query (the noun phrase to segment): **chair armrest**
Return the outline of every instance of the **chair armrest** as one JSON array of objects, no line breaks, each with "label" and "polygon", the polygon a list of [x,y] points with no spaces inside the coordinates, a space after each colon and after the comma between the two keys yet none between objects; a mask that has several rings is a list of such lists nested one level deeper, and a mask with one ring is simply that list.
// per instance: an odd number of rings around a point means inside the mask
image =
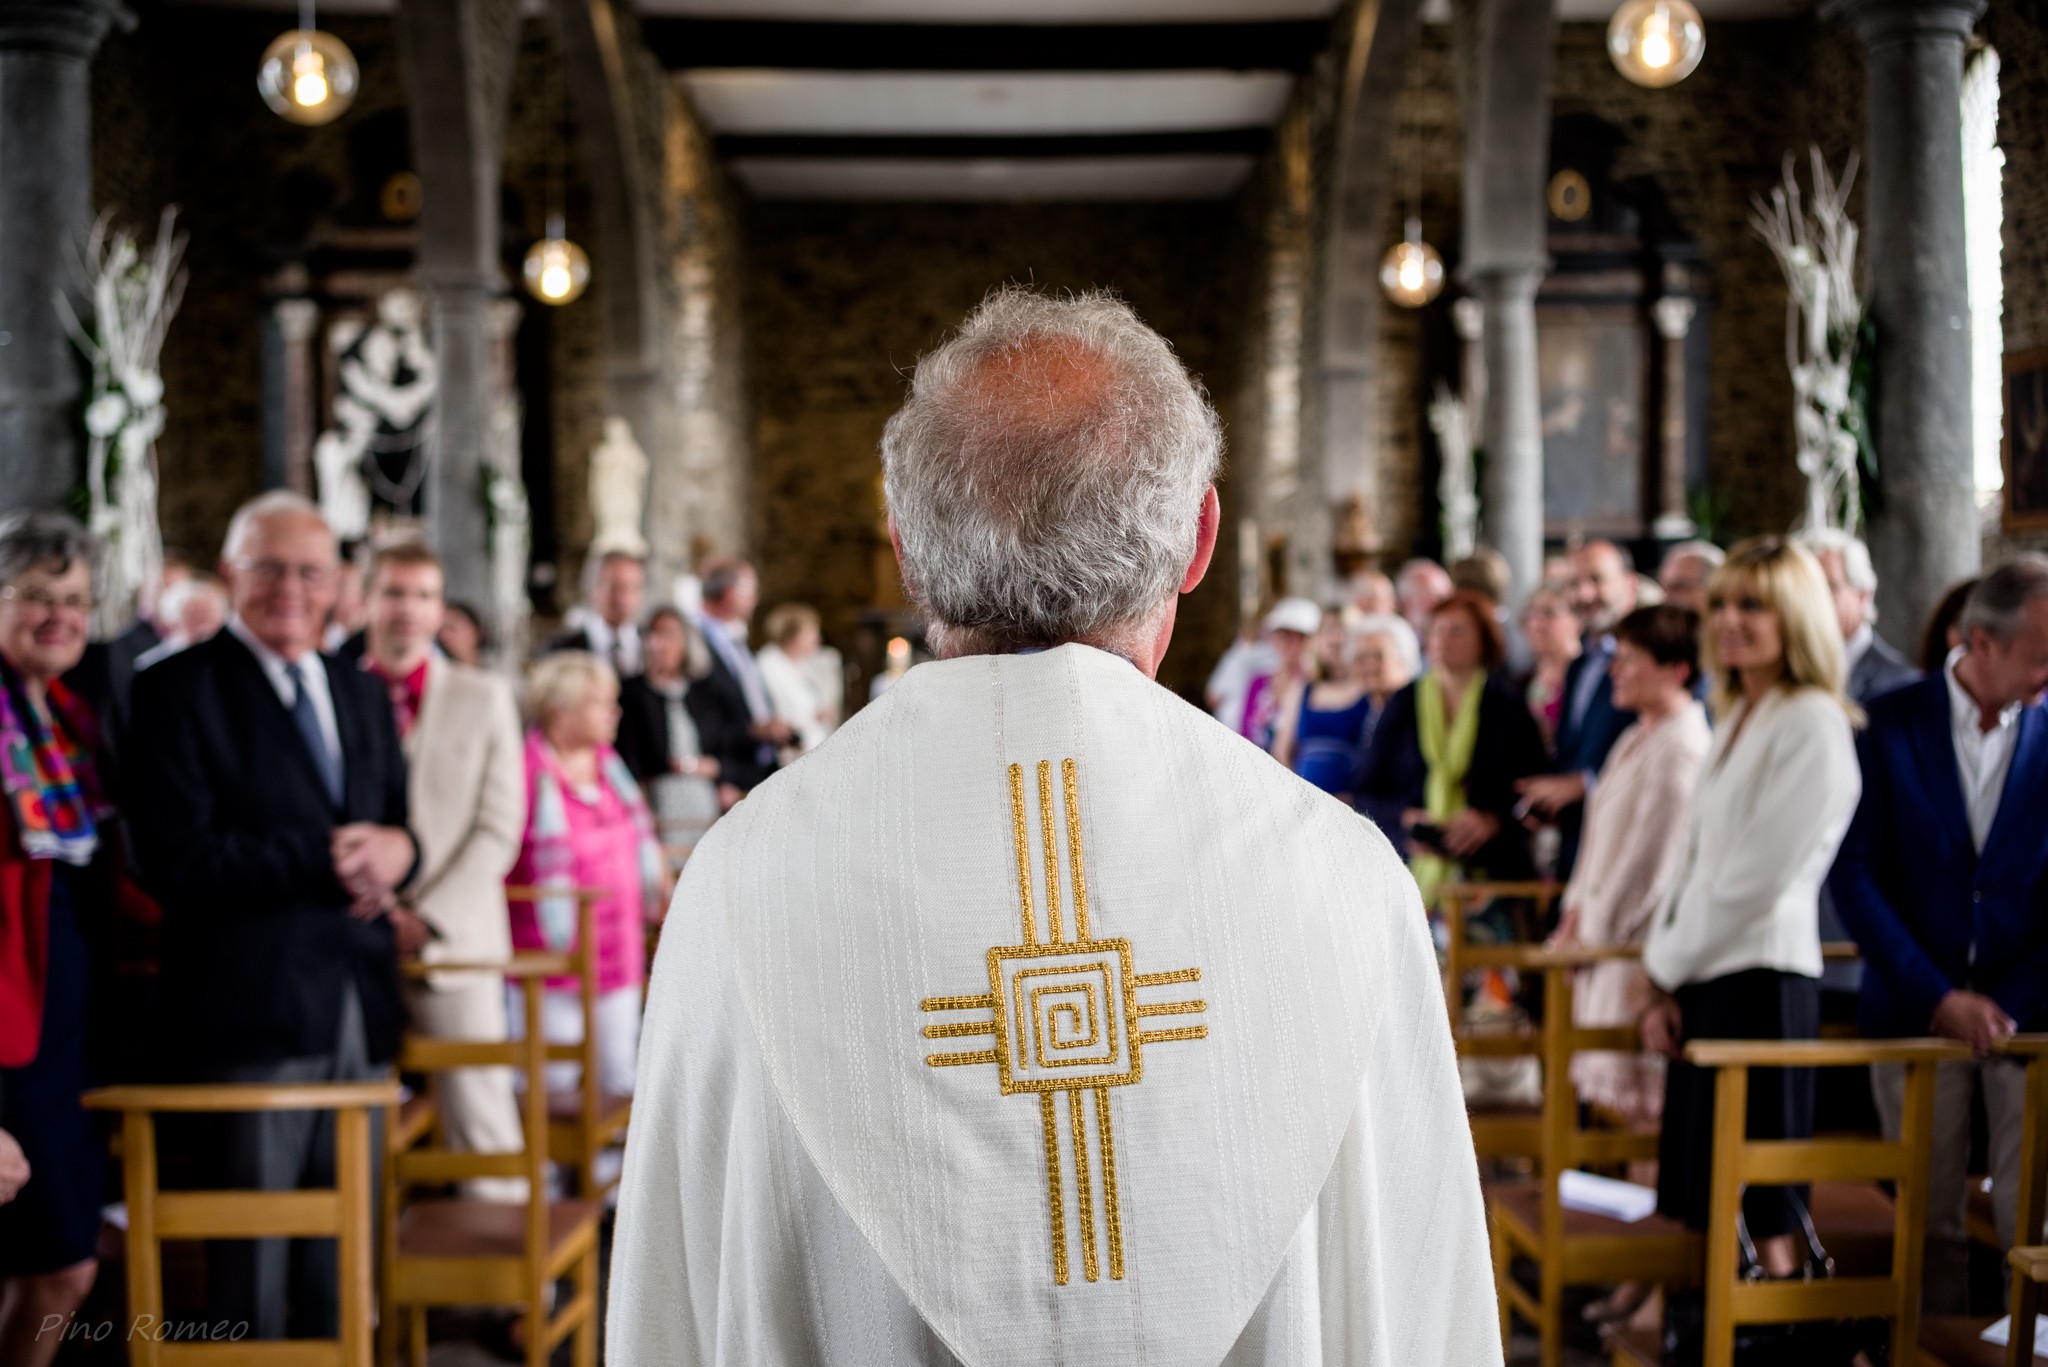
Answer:
[{"label": "chair armrest", "polygon": [[163,1085],[114,1086],[90,1091],[81,1096],[81,1104],[88,1109],[116,1111],[249,1113],[269,1111],[319,1110],[396,1106],[401,1098],[400,1086],[395,1079],[329,1083]]},{"label": "chair armrest", "polygon": [[1903,1063],[1965,1060],[1971,1056],[1969,1048],[1957,1041],[1929,1039],[1848,1040],[1697,1040],[1686,1045],[1685,1058],[1698,1066],[1809,1067],[1850,1066],[1878,1063]]}]

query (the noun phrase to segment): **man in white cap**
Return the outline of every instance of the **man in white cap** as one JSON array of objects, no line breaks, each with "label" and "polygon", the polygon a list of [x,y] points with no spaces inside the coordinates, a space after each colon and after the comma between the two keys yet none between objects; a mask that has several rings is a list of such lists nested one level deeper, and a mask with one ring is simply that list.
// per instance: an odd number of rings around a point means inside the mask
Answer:
[{"label": "man in white cap", "polygon": [[936,655],[723,819],[688,864],[654,971],[615,1244],[608,1345],[620,1362],[955,1364],[1499,1364],[1501,1346],[1475,1162],[1426,923],[1413,882],[1375,829],[1151,681],[1171,637],[1178,597],[1201,581],[1217,537],[1220,424],[1165,342],[1110,296],[1053,298],[1011,288],[993,295],[918,370],[882,442],[891,525],[906,586],[925,613]]}]

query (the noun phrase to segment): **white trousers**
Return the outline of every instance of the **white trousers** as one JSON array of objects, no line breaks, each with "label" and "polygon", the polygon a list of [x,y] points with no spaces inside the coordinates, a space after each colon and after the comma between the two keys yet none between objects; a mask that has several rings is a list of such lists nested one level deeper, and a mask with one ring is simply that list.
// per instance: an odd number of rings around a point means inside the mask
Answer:
[{"label": "white trousers", "polygon": [[[606,1093],[625,1096],[633,1092],[641,1021],[642,989],[636,985],[600,994],[595,1007],[599,1088]],[[541,1015],[543,1033],[550,1043],[575,1044],[583,1041],[583,1021],[579,994],[573,989],[543,991]],[[580,1065],[570,1062],[549,1063],[547,1077],[550,1091],[570,1090],[580,1084]],[[516,996],[511,996],[510,1037],[523,1039],[524,1017]]]},{"label": "white trousers", "polygon": [[[1982,1080],[1989,1129],[1988,1152],[1994,1209],[2000,1242],[2009,1249],[2014,1244],[2025,1095],[2025,1067],[2013,1059],[1989,1057],[1937,1065],[1929,1174],[1923,1304],[1927,1314],[1960,1315],[1968,1314],[1967,1173],[1971,1134],[1971,1098],[1974,1081]],[[1905,1074],[1903,1064],[1873,1064],[1873,1093],[1886,1138],[1896,1140],[1902,1132]]]},{"label": "white trousers", "polygon": [[[472,1067],[438,1073],[434,1080],[435,1099],[450,1149],[480,1153],[514,1153],[523,1151],[525,1140],[514,1088],[515,1070],[509,1067]],[[419,982],[407,984],[407,999],[414,1028],[427,1037],[485,1042],[507,1039],[506,997],[502,977],[478,974],[439,991]],[[464,1184],[464,1193],[474,1199],[523,1203],[528,1197],[524,1178],[476,1178]]]}]

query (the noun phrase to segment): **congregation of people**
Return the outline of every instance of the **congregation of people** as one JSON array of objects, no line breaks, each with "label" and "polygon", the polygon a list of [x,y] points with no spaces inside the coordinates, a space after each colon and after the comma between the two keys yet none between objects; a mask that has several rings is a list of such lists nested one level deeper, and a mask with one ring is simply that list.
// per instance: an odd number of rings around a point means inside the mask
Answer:
[{"label": "congregation of people", "polygon": [[[1405,856],[1426,899],[1452,884],[1549,880],[1562,888],[1547,940],[1554,947],[1636,946],[1641,954],[1579,969],[1573,1016],[1582,1026],[1640,1026],[1642,1053],[1577,1055],[1570,1080],[1580,1101],[1625,1125],[1658,1133],[1657,1210],[1697,1231],[1707,1227],[1715,1074],[1683,1060],[1688,1039],[1814,1039],[1827,1020],[1878,1038],[1938,1035],[1968,1043],[1977,1061],[1939,1068],[1924,1290],[1929,1313],[1963,1314],[1968,1303],[1965,1213],[1973,1089],[1982,1089],[1998,1237],[2014,1244],[2024,1105],[2022,1068],[1990,1054],[2004,1036],[2048,1028],[2048,558],[2024,553],[1947,592],[1905,656],[1878,634],[1874,564],[1860,539],[1829,531],[1670,548],[1649,578],[1619,545],[1593,539],[1554,559],[1511,616],[1500,557],[1485,548],[1447,568],[1426,560],[1354,576],[1341,603],[1284,599],[1215,668],[1206,697],[1217,718],[1376,822]],[[1895,1139],[1904,1116],[1903,1065],[1881,1065],[1843,1101],[1808,1070],[1754,1070],[1747,1108],[1752,1138],[1803,1138],[1865,1113]],[[1742,1209],[1762,1275],[1792,1275],[1806,1255],[1798,1189],[1750,1186]],[[1588,1309],[1588,1318],[1626,1320],[1648,1289],[1630,1284]],[[1854,962],[1824,962],[1823,944],[1853,945]]]},{"label": "congregation of people", "polygon": [[[841,667],[810,607],[786,603],[767,615],[767,645],[750,643],[759,580],[743,560],[709,559],[680,588],[686,601],[649,607],[645,563],[624,553],[595,557],[573,629],[524,661],[495,658],[480,613],[446,598],[442,563],[426,543],[399,534],[347,556],[312,502],[271,492],[236,512],[213,574],[173,560],[131,626],[101,642],[88,640],[97,604],[95,539],[61,512],[19,512],[0,520],[0,987],[0,1363],[47,1364],[64,1338],[47,1330],[78,1311],[95,1284],[108,1148],[79,1099],[89,1086],[113,1080],[283,1084],[387,1077],[403,1031],[460,1042],[517,1039],[524,1020],[495,965],[517,952],[576,949],[580,901],[593,904],[597,1084],[608,1097],[632,1094],[649,944],[689,849],[752,788],[820,743],[839,721]],[[332,1335],[339,1315],[334,1240],[220,1240],[208,1247],[204,1312],[261,1338]],[[333,1184],[337,1140],[331,1111],[225,1115],[195,1148],[210,1186],[284,1190]],[[513,1068],[468,1066],[433,1078],[437,1122],[449,1148],[480,1154],[518,1153],[526,1144]],[[576,979],[549,979],[539,1017],[551,1043],[580,1043],[586,1018]],[[484,1201],[526,1202],[525,1179],[478,1176],[462,1192]],[[549,1090],[577,1086],[577,1063],[549,1064]]]},{"label": "congregation of people", "polygon": [[[386,1074],[404,1029],[451,1040],[504,1040],[522,1028],[500,976],[465,966],[574,945],[580,896],[594,894],[598,1083],[608,1095],[633,1092],[649,943],[690,845],[770,775],[817,746],[838,722],[840,671],[810,607],[778,606],[756,651],[757,575],[742,560],[707,561],[684,600],[649,607],[645,564],[624,553],[596,557],[576,625],[515,674],[494,670],[480,615],[445,598],[441,562],[421,541],[397,539],[347,560],[314,505],[269,493],[235,515],[213,576],[175,564],[132,627],[90,644],[96,546],[63,514],[17,513],[0,524],[0,747],[9,833],[0,855],[0,1361],[47,1363],[56,1346],[35,1327],[76,1310],[94,1284],[105,1156],[78,1096],[113,1065],[217,1082],[331,1082]],[[1972,1087],[1984,1093],[2001,1238],[2013,1242],[2023,1099],[2018,1070],[1981,1057],[2005,1034],[2048,1027],[2048,942],[2039,934],[2048,867],[2048,559],[2021,555],[1946,595],[1911,662],[1876,634],[1872,560],[1853,536],[1827,533],[1672,547],[1649,579],[1615,543],[1591,540],[1546,563],[1543,582],[1510,612],[1506,563],[1494,552],[1355,575],[1340,604],[1283,598],[1214,670],[1206,699],[1216,719],[1378,825],[1406,861],[1426,902],[1456,882],[1546,879],[1563,885],[1553,945],[1640,945],[1641,957],[1586,969],[1573,1006],[1583,1024],[1640,1024],[1643,1052],[1579,1057],[1569,1080],[1585,1102],[1660,1134],[1659,1210],[1699,1230],[1707,1220],[1713,1078],[1682,1059],[1688,1038],[1814,1038],[1824,1018],[1853,1019],[1868,1036],[1950,1035],[1981,1059],[1943,1067],[1929,1216],[1928,1305],[1960,1309],[1965,1295],[1964,1187]],[[207,1309],[270,1337],[331,1332],[338,1312],[331,1241],[222,1242],[208,1256]],[[220,1186],[284,1189],[328,1181],[335,1159],[332,1117],[291,1112],[225,1117],[205,1152]],[[435,1079],[451,1146],[503,1154],[524,1144],[512,1069],[464,1068]],[[88,1003],[125,990],[117,963],[138,938],[155,949],[156,1050],[108,1053],[106,1018]],[[1811,1072],[1758,1070],[1749,1101],[1752,1134],[1800,1137],[1816,1126]],[[1742,1207],[1764,1269],[1791,1272],[1803,1214],[1794,1188],[1751,1187]],[[540,1018],[550,1041],[580,1041],[586,1016],[573,980],[549,981]],[[1888,1132],[1902,1125],[1902,1073],[1878,1068],[1873,1103]],[[1824,975],[1823,941],[1854,943],[1861,972]],[[475,1178],[466,1195],[525,1201],[523,1179]],[[1643,1288],[1622,1287],[1597,1312],[1625,1317]]]}]

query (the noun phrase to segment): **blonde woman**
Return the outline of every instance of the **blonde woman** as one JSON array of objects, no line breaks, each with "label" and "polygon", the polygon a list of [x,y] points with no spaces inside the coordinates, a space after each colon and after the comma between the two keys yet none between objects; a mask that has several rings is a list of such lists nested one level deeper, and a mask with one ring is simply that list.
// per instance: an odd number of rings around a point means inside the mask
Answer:
[{"label": "blonde woman", "polygon": [[[1717,730],[1694,795],[1687,854],[1675,891],[1651,919],[1643,969],[1658,992],[1640,1019],[1645,1046],[1668,1057],[1660,1150],[1659,1211],[1697,1230],[1706,1229],[1715,1075],[1681,1060],[1688,1038],[1812,1038],[1818,1033],[1820,951],[1818,893],[1854,812],[1862,785],[1852,735],[1860,716],[1844,694],[1844,649],[1822,570],[1809,553],[1781,537],[1765,537],[1739,544],[1709,581],[1703,663],[1712,687]],[[1805,1138],[1813,1132],[1812,1070],[1751,1070],[1748,1133],[1757,1138]],[[1743,1211],[1765,1275],[1791,1275],[1799,1269],[1800,1197],[1790,1189],[1752,1186],[1744,1194]]]},{"label": "blonde woman", "polygon": [[786,603],[769,612],[764,626],[768,643],[757,653],[756,662],[776,717],[793,730],[794,740],[779,749],[778,758],[785,766],[821,743],[829,733],[831,713],[808,673],[805,665],[822,647],[821,618],[815,609],[802,603]]}]

